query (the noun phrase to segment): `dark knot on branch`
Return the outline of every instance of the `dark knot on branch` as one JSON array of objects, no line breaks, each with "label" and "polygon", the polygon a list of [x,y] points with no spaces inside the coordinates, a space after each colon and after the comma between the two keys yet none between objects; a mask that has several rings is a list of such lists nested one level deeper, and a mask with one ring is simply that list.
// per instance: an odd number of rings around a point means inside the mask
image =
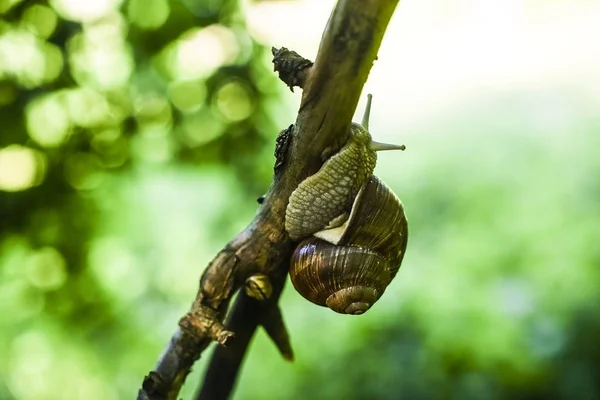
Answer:
[{"label": "dark knot on branch", "polygon": [[274,71],[278,72],[279,77],[290,89],[293,93],[293,87],[296,86],[303,88],[310,69],[313,65],[313,62],[304,58],[297,53],[284,47],[278,48],[272,47]]}]

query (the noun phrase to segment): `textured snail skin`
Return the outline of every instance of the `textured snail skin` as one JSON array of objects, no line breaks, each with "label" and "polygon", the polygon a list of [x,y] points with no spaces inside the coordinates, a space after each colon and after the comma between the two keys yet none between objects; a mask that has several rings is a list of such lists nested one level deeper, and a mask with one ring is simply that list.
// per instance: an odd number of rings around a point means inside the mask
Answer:
[{"label": "textured snail skin", "polygon": [[399,269],[407,247],[408,227],[402,204],[392,191],[376,177],[372,175],[356,197],[348,220],[342,230],[333,230],[340,235],[326,235],[332,242],[313,237],[300,243],[292,256],[290,268],[290,277],[295,288],[303,297],[316,304],[327,307],[339,313],[357,315],[366,312],[381,296]]},{"label": "textured snail skin", "polygon": [[351,133],[347,141],[339,152],[335,154],[324,163],[319,171],[301,182],[291,195],[286,211],[285,226],[291,239],[296,240],[310,236],[314,233],[324,229],[341,225],[345,219],[340,217],[348,213],[356,196],[363,185],[373,172],[377,158],[376,152],[370,149],[371,136],[367,130],[354,122],[351,127]]}]

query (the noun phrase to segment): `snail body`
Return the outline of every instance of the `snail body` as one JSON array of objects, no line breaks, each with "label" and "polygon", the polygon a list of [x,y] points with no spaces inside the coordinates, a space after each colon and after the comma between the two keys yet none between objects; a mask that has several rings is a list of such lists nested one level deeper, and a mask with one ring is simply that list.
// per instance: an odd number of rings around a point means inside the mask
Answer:
[{"label": "snail body", "polygon": [[374,142],[367,129],[371,100],[370,94],[362,126],[352,123],[348,140],[337,154],[328,159],[317,173],[304,180],[291,195],[286,212],[286,229],[293,240],[303,239],[293,253],[290,266],[290,277],[295,288],[304,297],[314,303],[344,314],[361,314],[367,311],[381,296],[398,271],[407,246],[408,228],[402,204],[396,195],[380,180],[372,174],[376,161],[376,150],[404,149],[405,147]]},{"label": "snail body", "polygon": [[327,228],[332,228],[342,224],[344,215],[350,208],[354,199],[366,180],[372,173],[376,163],[376,153],[368,147],[371,138],[368,132],[358,124],[352,123],[350,130],[350,136],[347,142],[338,153],[328,159],[317,173],[302,181],[290,196],[285,219],[286,229],[291,239],[296,240]]}]

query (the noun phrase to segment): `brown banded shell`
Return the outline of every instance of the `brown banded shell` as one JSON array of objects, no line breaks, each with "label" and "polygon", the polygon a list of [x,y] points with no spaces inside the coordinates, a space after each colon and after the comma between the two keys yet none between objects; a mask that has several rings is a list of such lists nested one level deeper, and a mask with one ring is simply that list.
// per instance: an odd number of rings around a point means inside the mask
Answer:
[{"label": "brown banded shell", "polygon": [[303,241],[296,249],[291,259],[290,275],[293,285],[300,294],[311,302],[328,307],[337,312],[348,314],[363,314],[378,300],[398,271],[406,249],[408,233],[407,222],[401,202],[389,188],[375,176],[371,177],[356,198],[347,221],[340,227],[319,232],[313,238]]},{"label": "brown banded shell", "polygon": [[292,282],[297,291],[304,297],[315,304],[326,306],[339,313],[350,314],[361,314],[367,311],[370,307],[381,295],[391,279],[387,261],[380,255],[365,248],[346,246],[335,246],[319,239],[313,238],[302,242],[293,256],[290,273]]},{"label": "brown banded shell", "polygon": [[315,236],[337,245],[349,245],[365,247],[381,254],[388,259],[396,266],[393,270],[393,276],[397,272],[407,245],[408,227],[402,203],[389,187],[373,174],[367,183],[358,194],[352,207],[348,220],[340,227],[315,233]]}]

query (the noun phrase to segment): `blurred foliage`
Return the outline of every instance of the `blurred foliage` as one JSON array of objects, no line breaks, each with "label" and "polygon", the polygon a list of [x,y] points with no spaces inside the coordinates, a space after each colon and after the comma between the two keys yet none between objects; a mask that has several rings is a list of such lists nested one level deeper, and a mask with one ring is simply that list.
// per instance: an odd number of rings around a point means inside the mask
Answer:
[{"label": "blurred foliage", "polygon": [[[286,88],[272,74],[269,49],[248,32],[241,4],[232,0],[20,0],[0,0],[0,395],[0,399],[131,399],[194,297],[200,272],[222,245],[249,222],[272,176],[274,136],[294,118],[281,97]],[[477,92],[414,127],[405,155],[380,157],[377,173],[401,196],[407,210],[411,232],[407,256],[398,277],[373,309],[359,318],[342,316],[304,302],[288,284],[282,302],[298,360],[286,365],[262,333],[257,335],[239,381],[235,398],[244,399],[329,399],[600,399],[600,195],[599,120],[595,101],[567,84],[550,82],[531,90],[517,88],[503,92]],[[182,394],[189,398],[206,362],[202,359]],[[394,93],[377,102],[393,102]]]},{"label": "blurred foliage", "polygon": [[[250,214],[256,206],[254,199],[264,192],[271,177],[273,140],[278,130],[273,120],[281,87],[270,71],[270,49],[256,43],[248,33],[236,1],[103,0],[85,1],[1,1],[0,33],[0,268],[1,328],[0,398],[72,398],[101,399],[120,398],[135,392],[146,369],[150,370],[164,341],[146,325],[150,321],[162,320],[165,310],[174,309],[164,321],[164,331],[173,331],[183,303],[193,300],[193,293],[178,294],[181,286],[194,290],[200,271],[213,250],[245,223],[227,208]],[[148,220],[155,210],[169,214],[168,226],[159,226]],[[189,254],[181,254],[168,245],[174,241],[191,243]],[[194,234],[200,225],[220,236]],[[188,215],[190,208],[203,215]],[[186,212],[175,216],[181,205]],[[172,192],[175,186],[186,192]]]}]

